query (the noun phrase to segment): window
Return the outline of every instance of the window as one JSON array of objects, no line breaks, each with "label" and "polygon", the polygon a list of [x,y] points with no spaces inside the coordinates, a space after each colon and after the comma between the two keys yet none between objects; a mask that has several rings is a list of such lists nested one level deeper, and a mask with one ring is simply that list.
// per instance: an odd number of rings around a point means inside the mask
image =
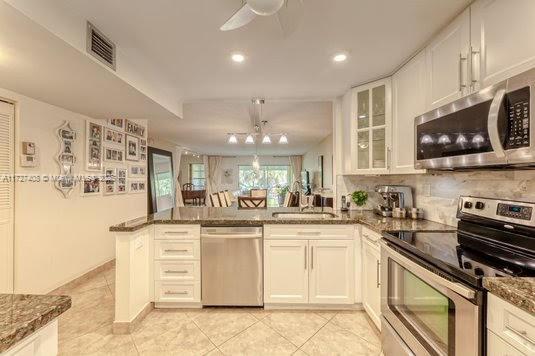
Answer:
[{"label": "window", "polygon": [[268,206],[279,206],[279,199],[278,188],[282,188],[291,184],[291,170],[290,166],[282,165],[271,165],[261,166],[258,172],[255,171],[251,165],[244,166],[240,165],[238,181],[240,191],[244,194],[248,194],[250,190],[256,188],[268,190],[268,195],[267,202]]},{"label": "window", "polygon": [[205,169],[204,164],[200,163],[193,163],[191,164],[190,165],[190,181],[192,184],[194,189],[196,190],[200,190],[205,189]]}]

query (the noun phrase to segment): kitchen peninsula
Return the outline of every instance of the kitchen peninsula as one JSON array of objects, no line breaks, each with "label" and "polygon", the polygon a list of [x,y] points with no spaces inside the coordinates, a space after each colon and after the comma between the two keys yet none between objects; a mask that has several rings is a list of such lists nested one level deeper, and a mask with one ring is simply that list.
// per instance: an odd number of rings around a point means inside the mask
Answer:
[{"label": "kitchen peninsula", "polygon": [[[114,333],[130,333],[138,322],[153,308],[199,308],[203,306],[201,295],[201,228],[224,227],[263,227],[263,241],[260,245],[260,259],[263,263],[263,296],[264,308],[301,309],[365,309],[373,314],[379,307],[379,276],[375,268],[381,261],[363,256],[364,249],[378,250],[381,233],[388,230],[425,231],[456,231],[454,227],[426,220],[419,220],[384,218],[366,210],[345,212],[324,208],[316,208],[303,211],[297,208],[239,209],[234,207],[224,208],[197,207],[171,209],[110,227],[116,238],[116,299]],[[378,313],[370,318],[379,325]],[[374,291],[374,295],[363,295],[363,290]]]}]

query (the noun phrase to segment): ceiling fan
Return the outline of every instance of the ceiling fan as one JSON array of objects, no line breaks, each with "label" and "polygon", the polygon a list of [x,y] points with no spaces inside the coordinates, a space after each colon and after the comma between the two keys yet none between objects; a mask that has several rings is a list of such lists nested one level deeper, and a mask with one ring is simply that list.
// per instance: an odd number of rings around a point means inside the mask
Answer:
[{"label": "ceiling fan", "polygon": [[284,34],[288,34],[294,31],[302,13],[303,0],[245,0],[242,7],[235,12],[220,28],[221,31],[228,31],[236,29],[246,25],[258,16],[270,16],[276,14],[278,22]]}]

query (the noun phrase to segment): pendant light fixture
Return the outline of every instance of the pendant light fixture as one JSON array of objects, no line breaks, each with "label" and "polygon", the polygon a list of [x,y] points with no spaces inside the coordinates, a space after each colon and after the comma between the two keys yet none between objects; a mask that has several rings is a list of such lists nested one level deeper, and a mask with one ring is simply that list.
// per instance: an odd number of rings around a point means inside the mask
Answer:
[{"label": "pendant light fixture", "polygon": [[231,144],[237,144],[238,142],[237,136],[234,134],[230,134],[230,135],[228,139],[228,143]]},{"label": "pendant light fixture", "polygon": [[267,134],[265,134],[262,140],[262,143],[265,144],[271,144],[271,139],[269,135]]},{"label": "pendant light fixture", "polygon": [[288,144],[288,140],[286,135],[285,134],[281,134],[279,141],[279,144]]}]

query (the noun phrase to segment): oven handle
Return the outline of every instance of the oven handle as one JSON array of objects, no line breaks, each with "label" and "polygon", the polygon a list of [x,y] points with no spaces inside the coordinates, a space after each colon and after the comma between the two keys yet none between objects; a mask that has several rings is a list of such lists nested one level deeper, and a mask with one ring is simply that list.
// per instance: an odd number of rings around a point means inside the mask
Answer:
[{"label": "oven handle", "polygon": [[505,96],[505,89],[500,87],[496,92],[492,101],[490,108],[487,122],[490,142],[494,152],[497,157],[501,158],[505,157],[505,152],[500,140],[498,126],[499,110],[500,112],[501,105]]},{"label": "oven handle", "polygon": [[430,271],[400,254],[388,246],[387,243],[381,240],[382,247],[386,249],[390,256],[389,257],[395,260],[415,274],[423,277],[447,288],[468,299],[475,299],[475,291],[468,288],[459,283],[449,281]]}]

